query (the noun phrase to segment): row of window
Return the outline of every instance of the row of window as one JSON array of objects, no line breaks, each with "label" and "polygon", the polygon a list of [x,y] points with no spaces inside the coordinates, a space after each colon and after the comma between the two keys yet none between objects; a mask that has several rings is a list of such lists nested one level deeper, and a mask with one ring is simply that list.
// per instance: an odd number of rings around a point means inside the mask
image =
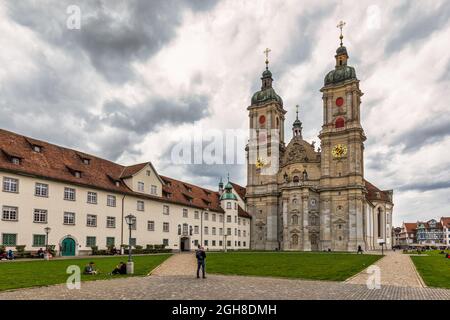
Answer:
[{"label": "row of window", "polygon": [[[157,191],[158,190],[156,185],[151,185],[150,188],[150,194],[152,195],[156,195],[158,194]],[[138,185],[138,191],[141,192],[145,192],[145,183],[143,182],[138,182],[137,187]]]},{"label": "row of window", "polygon": [[[240,229],[234,228],[234,235],[239,237],[243,236],[244,238],[247,235],[246,230],[242,230],[242,233]],[[189,234],[192,235],[192,230],[194,234],[199,234],[199,226],[195,225],[192,229],[192,226],[190,226]],[[183,234],[186,235],[188,234],[188,226],[187,224],[183,224]],[[217,228],[212,226],[211,231],[211,235],[217,235]],[[209,227],[205,226],[204,229],[204,235],[209,235]],[[227,228],[227,235],[230,236],[232,235],[232,228]],[[178,235],[182,234],[181,230],[182,226],[178,224]],[[223,228],[218,228],[219,234],[221,237],[223,234]],[[153,228],[154,223],[153,221],[149,221],[149,231],[153,231],[155,230],[150,230],[150,222]]]},{"label": "row of window", "polygon": [[[19,179],[4,177],[3,182],[3,191],[18,193]],[[49,193],[49,184],[35,183],[35,196],[48,197]],[[76,201],[76,188],[66,187],[64,189],[64,200],[72,201]],[[97,192],[87,191],[87,203],[92,204],[98,204],[98,196]],[[107,195],[107,206],[116,207],[116,196],[112,195]],[[137,211],[145,211],[145,202],[142,200],[137,200]],[[168,205],[163,205],[163,214],[169,215],[170,209]],[[183,217],[188,219],[188,209],[183,208]],[[205,211],[203,217],[205,221],[209,221],[209,213]],[[218,215],[212,212],[211,217],[211,221],[216,221]],[[200,219],[199,211],[194,211],[194,219]],[[235,216],[235,223],[241,224],[241,219]],[[227,222],[231,223],[232,219],[231,215],[227,215]],[[223,222],[223,215],[219,215],[219,222]],[[227,202],[227,208],[231,209],[231,202]],[[246,225],[246,220],[242,219],[243,225]],[[11,221],[15,219],[7,219]],[[235,210],[237,205],[235,204]]]},{"label": "row of window", "polygon": [[[234,246],[237,247],[241,247],[241,241],[234,241]],[[211,242],[211,246],[214,247],[215,247],[217,243],[216,240],[212,240]],[[204,246],[209,246],[209,240],[204,240]],[[218,246],[221,247],[223,246],[223,241],[221,240],[218,241]],[[227,241],[227,247],[231,247],[232,243],[231,241]],[[194,243],[195,246],[198,246],[199,243],[198,240],[195,240]],[[246,241],[243,241],[242,244],[243,247],[246,247]]]}]

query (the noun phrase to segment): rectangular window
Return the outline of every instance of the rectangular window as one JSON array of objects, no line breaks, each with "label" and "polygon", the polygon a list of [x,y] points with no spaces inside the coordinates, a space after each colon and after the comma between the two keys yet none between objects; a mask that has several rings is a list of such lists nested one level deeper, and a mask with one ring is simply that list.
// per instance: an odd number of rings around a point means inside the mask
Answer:
[{"label": "rectangular window", "polygon": [[163,239],[163,245],[165,246],[169,246],[169,239]]},{"label": "rectangular window", "polygon": [[222,236],[223,236],[223,228],[219,228],[219,235]]},{"label": "rectangular window", "polygon": [[242,219],[238,218],[238,225],[241,225],[241,220]]},{"label": "rectangular window", "polygon": [[221,240],[219,240],[219,246],[222,246],[223,245],[223,241]]},{"label": "rectangular window", "polygon": [[232,222],[232,218],[231,215],[227,215],[227,223],[231,223]]},{"label": "rectangular window", "polygon": [[137,242],[136,238],[130,238],[130,245],[133,247],[135,247],[137,243]]},{"label": "rectangular window", "polygon": [[188,209],[183,209],[183,216],[184,218],[188,218]]},{"label": "rectangular window", "polygon": [[207,221],[209,220],[209,217],[208,213],[205,212],[204,215],[204,220]]},{"label": "rectangular window", "polygon": [[116,218],[111,216],[108,216],[106,220],[106,227],[109,228],[115,228],[116,226]]},{"label": "rectangular window", "polygon": [[199,226],[194,226],[194,234],[199,234]]},{"label": "rectangular window", "polygon": [[144,182],[138,182],[138,191],[140,192],[144,192],[145,188]]},{"label": "rectangular window", "polygon": [[115,246],[115,237],[107,237],[106,240],[106,246],[108,247]]},{"label": "rectangular window", "polygon": [[204,229],[204,234],[207,235],[209,234],[209,228],[205,226]]},{"label": "rectangular window", "polygon": [[204,240],[204,245],[207,246],[208,246],[208,240]]},{"label": "rectangular window", "polygon": [[231,206],[231,202],[227,202],[226,208],[229,209],[233,208]]},{"label": "rectangular window", "polygon": [[95,192],[88,192],[87,195],[87,202],[91,204],[97,204],[97,193]]},{"label": "rectangular window", "polygon": [[227,247],[231,247],[231,241],[227,241]]},{"label": "rectangular window", "polygon": [[148,221],[148,231],[155,231],[155,225],[154,221]]},{"label": "rectangular window", "polygon": [[199,219],[199,213],[200,212],[196,211],[194,213],[194,219]]},{"label": "rectangular window", "polygon": [[163,205],[163,214],[168,215],[169,215],[169,206],[167,205]]},{"label": "rectangular window", "polygon": [[33,247],[41,247],[45,246],[46,242],[46,235],[35,235],[37,234],[33,235]]},{"label": "rectangular window", "polygon": [[4,177],[3,182],[3,191],[8,192],[18,193],[18,179],[16,179]]},{"label": "rectangular window", "polygon": [[227,228],[227,235],[230,236],[231,236],[231,228]]},{"label": "rectangular window", "polygon": [[64,218],[63,223],[66,225],[75,225],[75,213],[71,212],[64,212]]},{"label": "rectangular window", "polygon": [[163,225],[163,232],[169,232],[169,223],[168,222],[164,222]]},{"label": "rectangular window", "polygon": [[244,248],[246,246],[246,242],[244,240],[243,244]]},{"label": "rectangular window", "polygon": [[75,201],[76,199],[76,190],[73,188],[65,187],[64,192],[64,200]]},{"label": "rectangular window", "polygon": [[151,175],[151,171],[149,170],[147,170],[146,173],[147,176],[150,176]]},{"label": "rectangular window", "polygon": [[214,240],[212,240],[212,246],[216,246],[216,241]]},{"label": "rectangular window", "polygon": [[18,221],[18,207],[7,206],[3,206],[2,215],[2,220],[9,221]]},{"label": "rectangular window", "polygon": [[241,230],[238,230],[238,237],[241,237]]},{"label": "rectangular window", "polygon": [[243,236],[246,237],[246,230],[243,231]]},{"label": "rectangular window", "polygon": [[243,224],[245,227],[246,223],[246,220],[244,218],[243,220]]},{"label": "rectangular window", "polygon": [[197,246],[198,246],[198,240],[194,240],[194,245]]},{"label": "rectangular window", "polygon": [[235,227],[234,231],[234,235],[237,236],[237,229]]},{"label": "rectangular window", "polygon": [[135,216],[132,220],[131,228],[132,230],[136,230],[137,228],[137,219]]},{"label": "rectangular window", "polygon": [[233,220],[235,220],[234,223],[237,223],[237,216],[234,216],[235,219]]},{"label": "rectangular window", "polygon": [[97,216],[95,215],[88,214],[87,217],[87,224],[85,224],[89,227],[96,227],[97,225]]},{"label": "rectangular window", "polygon": [[153,195],[157,195],[157,186],[153,185],[151,185],[151,188],[150,193]]},{"label": "rectangular window", "polygon": [[33,222],[36,223],[47,223],[47,210],[39,209],[34,209],[33,218]]},{"label": "rectangular window", "polygon": [[94,236],[87,236],[86,239],[86,247],[89,247],[96,246],[96,237]]},{"label": "rectangular window", "polygon": [[2,245],[5,246],[16,246],[17,244],[17,234],[13,234],[3,233],[2,236]]},{"label": "rectangular window", "polygon": [[46,197],[48,197],[48,184],[38,183],[36,183],[35,186],[35,196]]},{"label": "rectangular window", "polygon": [[222,224],[224,220],[224,216],[222,214],[220,215],[219,216],[219,222],[222,222]]},{"label": "rectangular window", "polygon": [[138,200],[137,203],[137,210],[140,211],[144,211],[144,201],[140,200]]},{"label": "rectangular window", "polygon": [[116,196],[112,195],[107,195],[107,206],[114,207],[116,207]]},{"label": "rectangular window", "polygon": [[216,214],[212,214],[212,221],[214,221],[215,223],[216,219]]},{"label": "rectangular window", "polygon": [[216,227],[212,227],[212,235],[216,235]]}]

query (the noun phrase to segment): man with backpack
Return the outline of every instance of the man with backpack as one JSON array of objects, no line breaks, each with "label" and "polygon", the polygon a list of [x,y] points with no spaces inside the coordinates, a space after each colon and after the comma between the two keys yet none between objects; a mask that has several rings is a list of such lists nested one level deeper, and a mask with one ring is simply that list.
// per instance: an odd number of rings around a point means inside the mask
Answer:
[{"label": "man with backpack", "polygon": [[199,273],[201,267],[202,271],[202,274],[203,278],[206,278],[205,273],[205,264],[206,254],[204,250],[204,248],[199,245],[198,244],[198,249],[196,250],[197,268],[197,278],[200,278]]}]

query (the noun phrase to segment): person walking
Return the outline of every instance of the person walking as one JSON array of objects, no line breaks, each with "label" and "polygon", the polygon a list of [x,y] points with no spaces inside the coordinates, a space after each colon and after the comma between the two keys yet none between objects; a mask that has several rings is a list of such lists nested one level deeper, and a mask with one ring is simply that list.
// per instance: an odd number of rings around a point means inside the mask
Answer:
[{"label": "person walking", "polygon": [[358,249],[357,254],[361,253],[362,255],[363,253],[363,251],[361,245],[358,245]]},{"label": "person walking", "polygon": [[196,250],[197,268],[197,278],[200,278],[199,274],[200,270],[200,267],[202,270],[202,274],[203,278],[206,278],[205,273],[205,264],[206,254],[204,250],[204,248],[199,245],[198,244],[198,249]]}]

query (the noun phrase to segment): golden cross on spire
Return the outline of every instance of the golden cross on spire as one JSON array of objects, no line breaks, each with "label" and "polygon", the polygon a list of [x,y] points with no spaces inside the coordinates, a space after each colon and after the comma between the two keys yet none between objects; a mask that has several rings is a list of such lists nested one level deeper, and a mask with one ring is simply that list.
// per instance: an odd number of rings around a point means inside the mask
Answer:
[{"label": "golden cross on spire", "polygon": [[347,23],[341,20],[338,24],[337,27],[338,28],[340,29],[340,42],[341,40],[340,45],[342,46],[343,44],[342,39],[343,41],[343,36],[342,32],[343,28],[346,24]]},{"label": "golden cross on spire", "polygon": [[268,56],[271,51],[271,49],[267,48],[262,52],[265,53],[266,57],[266,62],[265,60],[266,66],[266,70],[268,69],[268,65],[269,61],[268,60]]},{"label": "golden cross on spire", "polygon": [[296,108],[296,119],[298,120],[299,106],[297,103]]}]

